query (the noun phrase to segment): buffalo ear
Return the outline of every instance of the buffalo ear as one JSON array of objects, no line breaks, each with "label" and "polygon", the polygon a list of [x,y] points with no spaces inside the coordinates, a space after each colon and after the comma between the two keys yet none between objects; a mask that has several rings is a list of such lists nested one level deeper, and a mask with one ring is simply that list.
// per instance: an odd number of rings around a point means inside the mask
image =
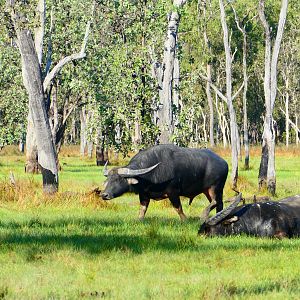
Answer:
[{"label": "buffalo ear", "polygon": [[239,220],[240,219],[236,216],[235,216],[231,217],[231,218],[224,221],[223,224],[226,225],[230,225],[230,224],[235,222]]},{"label": "buffalo ear", "polygon": [[134,185],[138,183],[138,180],[134,178],[127,178],[127,180],[128,184],[133,185]]}]

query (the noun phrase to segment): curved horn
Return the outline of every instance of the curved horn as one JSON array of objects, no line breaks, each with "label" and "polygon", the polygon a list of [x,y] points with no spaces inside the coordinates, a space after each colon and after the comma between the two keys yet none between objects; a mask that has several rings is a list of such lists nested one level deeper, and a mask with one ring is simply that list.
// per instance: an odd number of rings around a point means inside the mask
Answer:
[{"label": "curved horn", "polygon": [[212,217],[205,222],[208,225],[215,225],[220,222],[231,213],[233,209],[237,207],[242,198],[242,193],[239,193],[233,203],[232,203],[225,209],[224,209],[216,214],[216,215]]},{"label": "curved horn", "polygon": [[103,175],[107,177],[108,175],[108,169],[107,168],[108,160],[107,160],[104,166],[103,173]]},{"label": "curved horn", "polygon": [[128,168],[119,168],[117,171],[118,174],[127,177],[131,177],[145,174],[151,171],[157,167],[160,163],[158,163],[148,168],[143,169],[139,169],[135,170]]}]

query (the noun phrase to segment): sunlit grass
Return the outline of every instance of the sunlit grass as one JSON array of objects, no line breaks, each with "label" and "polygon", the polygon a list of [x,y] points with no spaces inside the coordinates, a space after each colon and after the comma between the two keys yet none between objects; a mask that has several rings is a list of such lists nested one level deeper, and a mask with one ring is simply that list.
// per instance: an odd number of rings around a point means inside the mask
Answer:
[{"label": "sunlit grass", "polygon": [[[60,175],[60,191],[55,197],[45,197],[41,191],[41,175],[24,175],[24,157],[17,154],[0,156],[0,298],[15,299],[216,299],[298,299],[300,291],[300,239],[266,239],[241,236],[222,238],[206,238],[197,235],[199,224],[199,216],[207,201],[202,194],[189,207],[187,199],[183,199],[183,207],[189,218],[186,222],[182,223],[173,208],[165,201],[151,202],[144,222],[138,222],[138,199],[136,195],[128,194],[106,203],[90,192],[104,181],[101,167],[95,166],[94,160],[73,156],[65,149],[65,154],[60,157],[62,168]],[[277,198],[300,193],[300,156],[295,155],[292,149],[291,154],[284,151],[277,158]],[[239,188],[245,196],[266,195],[266,191],[257,192],[257,180],[259,156],[252,156],[250,163],[251,168],[248,172],[240,168]],[[234,195],[228,181],[225,188],[225,199]],[[9,180],[10,170],[15,174],[16,186],[12,186]],[[227,151],[226,159],[230,162],[230,153]]]}]

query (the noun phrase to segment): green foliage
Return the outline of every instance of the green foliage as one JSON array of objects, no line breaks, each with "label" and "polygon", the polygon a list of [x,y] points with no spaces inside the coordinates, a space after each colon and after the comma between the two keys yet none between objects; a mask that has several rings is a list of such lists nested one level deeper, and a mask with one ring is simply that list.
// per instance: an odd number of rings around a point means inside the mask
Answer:
[{"label": "green foliage", "polygon": [[25,134],[26,130],[27,100],[26,92],[21,88],[22,84],[22,76],[19,55],[18,50],[12,39],[9,39],[2,31],[3,35],[0,34],[0,87],[0,146],[15,143],[22,139]]},{"label": "green foliage", "polygon": [[[55,80],[59,113],[64,110],[66,99],[73,105],[79,105],[72,118],[79,124],[78,111],[81,105],[87,105],[88,109],[93,112],[93,117],[88,125],[89,137],[97,143],[101,140],[105,140],[105,145],[125,154],[132,149],[143,148],[155,143],[159,130],[155,124],[153,115],[158,103],[158,94],[157,83],[152,73],[152,63],[162,62],[163,48],[167,26],[167,14],[174,8],[170,0],[131,1],[127,0],[111,1],[106,0],[96,1],[92,17],[93,1],[55,0],[47,0],[44,51],[42,71],[45,71],[48,44],[50,40],[50,30],[51,10],[53,15],[52,42],[52,68],[61,58],[80,51],[87,21],[92,20],[91,29],[87,46],[85,59],[76,61],[65,66]],[[173,141],[181,145],[202,145],[206,144],[209,120],[209,112],[206,98],[205,83],[198,74],[205,74],[208,61],[212,66],[212,80],[224,94],[225,83],[225,68],[223,40],[218,0],[207,1],[206,12],[201,1],[190,1],[179,11],[181,15],[177,53],[180,63],[180,108],[174,108],[176,121]],[[236,25],[231,5],[234,7],[240,20],[246,27],[248,46],[247,60],[249,80],[248,93],[248,106],[249,130],[261,135],[264,112],[263,86],[264,60],[264,34],[257,15],[257,3],[249,0],[231,1],[226,7],[227,21],[230,32],[232,52],[235,52],[233,63],[233,93],[239,88],[242,82],[242,36]],[[17,142],[24,133],[26,126],[26,107],[27,99],[22,82],[20,59],[14,40],[9,11],[4,0],[0,0],[1,7],[6,7],[0,14],[0,144],[9,144]],[[285,108],[282,100],[286,91],[282,71],[292,69],[289,90],[291,97],[290,113],[293,123],[299,114],[297,99],[299,95],[298,68],[292,67],[285,68],[284,64],[288,60],[291,66],[298,66],[300,57],[298,24],[299,20],[299,3],[295,0],[291,0],[287,20],[279,66],[279,87],[278,100],[275,104],[275,114],[280,133],[285,131],[284,116],[279,108]],[[38,26],[35,8],[37,1],[15,1],[22,15],[27,15],[28,26],[33,29]],[[267,0],[266,5],[266,16],[272,27],[272,39],[275,35],[281,1]],[[242,113],[242,94],[239,94],[234,103],[240,128],[243,122]],[[141,139],[135,142],[134,135],[137,123],[141,132]],[[215,131],[220,131],[217,113],[215,113]],[[205,43],[203,34],[206,29],[209,47]],[[67,130],[71,131],[71,121],[68,121]],[[250,142],[258,142],[252,138]],[[282,141],[282,134],[278,139]]]}]

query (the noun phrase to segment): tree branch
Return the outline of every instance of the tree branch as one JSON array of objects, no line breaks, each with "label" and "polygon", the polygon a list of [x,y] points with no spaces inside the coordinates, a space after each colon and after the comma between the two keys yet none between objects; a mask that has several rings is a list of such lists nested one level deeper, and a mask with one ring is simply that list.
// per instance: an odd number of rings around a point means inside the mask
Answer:
[{"label": "tree branch", "polygon": [[[288,121],[292,126],[292,127],[300,133],[300,129],[297,127],[295,123],[293,123],[289,118]],[[281,112],[285,115],[286,118],[286,114],[284,110],[280,107]]]},{"label": "tree branch", "polygon": [[61,123],[66,124],[67,121],[70,115],[77,106],[78,108],[78,104],[81,98],[82,97],[79,97],[76,102],[71,105],[68,109],[68,111],[65,115],[63,119],[63,122]]},{"label": "tree branch", "polygon": [[45,0],[39,0],[37,6],[36,11],[37,9],[37,13],[39,16],[40,22],[39,26],[35,28],[35,35],[34,39],[35,47],[37,54],[40,66],[41,66],[42,62],[43,50],[43,44],[45,28]]},{"label": "tree branch", "polygon": [[235,54],[236,56],[237,48],[235,48],[235,50],[231,57],[231,62],[235,61],[234,60]]},{"label": "tree branch", "polygon": [[221,99],[225,101],[227,105],[227,99],[223,94],[218,88],[217,86],[210,81],[207,77],[202,74],[199,74],[201,78],[207,81],[213,89],[218,95]]},{"label": "tree branch", "polygon": [[245,83],[243,82],[240,87],[237,91],[232,97],[232,101],[237,97],[242,90],[244,86]]},{"label": "tree branch", "polygon": [[90,21],[88,21],[86,26],[85,37],[84,37],[81,49],[82,50],[78,53],[73,54],[64,58],[60,60],[57,64],[51,71],[51,72],[47,74],[44,80],[43,86],[44,88],[44,90],[46,90],[51,82],[64,66],[66,64],[74,60],[76,60],[84,58],[86,55],[85,50],[88,38],[90,26]]},{"label": "tree branch", "polygon": [[48,74],[52,63],[52,40],[53,22],[53,7],[51,8],[50,19],[50,24],[49,37],[47,53],[46,65],[45,72],[45,77]]}]

